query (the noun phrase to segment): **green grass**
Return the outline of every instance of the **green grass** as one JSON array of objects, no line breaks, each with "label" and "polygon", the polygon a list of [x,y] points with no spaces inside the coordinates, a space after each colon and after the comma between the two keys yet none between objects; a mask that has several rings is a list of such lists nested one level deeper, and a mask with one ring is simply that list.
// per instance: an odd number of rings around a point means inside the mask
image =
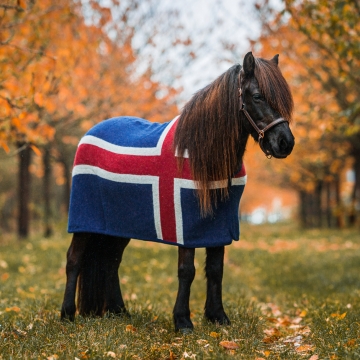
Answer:
[{"label": "green grass", "polygon": [[[204,249],[196,250],[196,277],[192,287],[191,302],[192,318],[196,330],[188,336],[173,332],[172,311],[177,289],[177,249],[170,246],[133,241],[126,250],[120,272],[123,294],[132,319],[111,317],[85,319],[78,316],[75,323],[61,322],[59,316],[65,282],[65,254],[71,237],[60,230],[51,240],[35,236],[28,241],[20,243],[10,237],[0,245],[0,358],[55,359],[113,359],[235,359],[360,359],[360,239],[358,230],[325,230],[300,231],[292,224],[259,226],[242,225],[242,240],[227,247],[223,288],[225,308],[232,322],[232,326],[220,327],[206,322],[202,316],[205,299],[204,264]],[[223,348],[223,341],[233,341],[238,347],[234,350]]]}]

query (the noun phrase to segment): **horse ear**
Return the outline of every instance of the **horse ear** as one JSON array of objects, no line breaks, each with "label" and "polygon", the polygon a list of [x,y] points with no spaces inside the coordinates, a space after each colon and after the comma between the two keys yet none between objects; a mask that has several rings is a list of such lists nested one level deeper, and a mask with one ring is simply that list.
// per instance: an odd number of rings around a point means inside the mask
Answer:
[{"label": "horse ear", "polygon": [[248,52],[245,56],[243,62],[243,69],[246,77],[251,77],[254,75],[255,65],[255,60],[253,55],[252,52]]},{"label": "horse ear", "polygon": [[273,61],[277,66],[279,62],[279,54],[277,54],[270,60]]}]

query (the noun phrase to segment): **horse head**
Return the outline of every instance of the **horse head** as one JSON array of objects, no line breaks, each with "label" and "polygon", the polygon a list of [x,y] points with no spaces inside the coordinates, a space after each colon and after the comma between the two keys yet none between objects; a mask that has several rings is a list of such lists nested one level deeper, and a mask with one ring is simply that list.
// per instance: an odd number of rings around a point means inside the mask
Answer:
[{"label": "horse head", "polygon": [[294,146],[294,137],[289,126],[293,108],[293,101],[289,87],[281,73],[278,67],[278,55],[276,55],[270,60],[255,58],[250,51],[244,58],[242,69],[239,74],[239,87],[240,109],[248,120],[244,122],[245,127],[254,139],[259,142],[261,148],[268,157],[285,158],[290,154]]}]

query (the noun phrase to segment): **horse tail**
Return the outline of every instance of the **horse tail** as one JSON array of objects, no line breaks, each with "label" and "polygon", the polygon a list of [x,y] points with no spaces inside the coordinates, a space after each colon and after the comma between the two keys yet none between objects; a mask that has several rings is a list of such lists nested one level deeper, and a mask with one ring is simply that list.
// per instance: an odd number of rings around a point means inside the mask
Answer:
[{"label": "horse tail", "polygon": [[106,289],[108,261],[109,251],[111,247],[109,247],[109,241],[102,235],[92,234],[87,240],[86,247],[83,256],[78,281],[78,288],[77,307],[80,315],[85,316],[103,316],[106,304]]}]

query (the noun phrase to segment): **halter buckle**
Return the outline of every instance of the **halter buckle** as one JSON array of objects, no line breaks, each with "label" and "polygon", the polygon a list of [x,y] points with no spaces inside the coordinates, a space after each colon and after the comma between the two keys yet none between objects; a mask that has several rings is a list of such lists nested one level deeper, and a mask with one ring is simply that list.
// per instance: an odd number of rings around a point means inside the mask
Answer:
[{"label": "halter buckle", "polygon": [[258,134],[259,136],[259,140],[264,138],[265,134],[263,130],[259,130]]}]

